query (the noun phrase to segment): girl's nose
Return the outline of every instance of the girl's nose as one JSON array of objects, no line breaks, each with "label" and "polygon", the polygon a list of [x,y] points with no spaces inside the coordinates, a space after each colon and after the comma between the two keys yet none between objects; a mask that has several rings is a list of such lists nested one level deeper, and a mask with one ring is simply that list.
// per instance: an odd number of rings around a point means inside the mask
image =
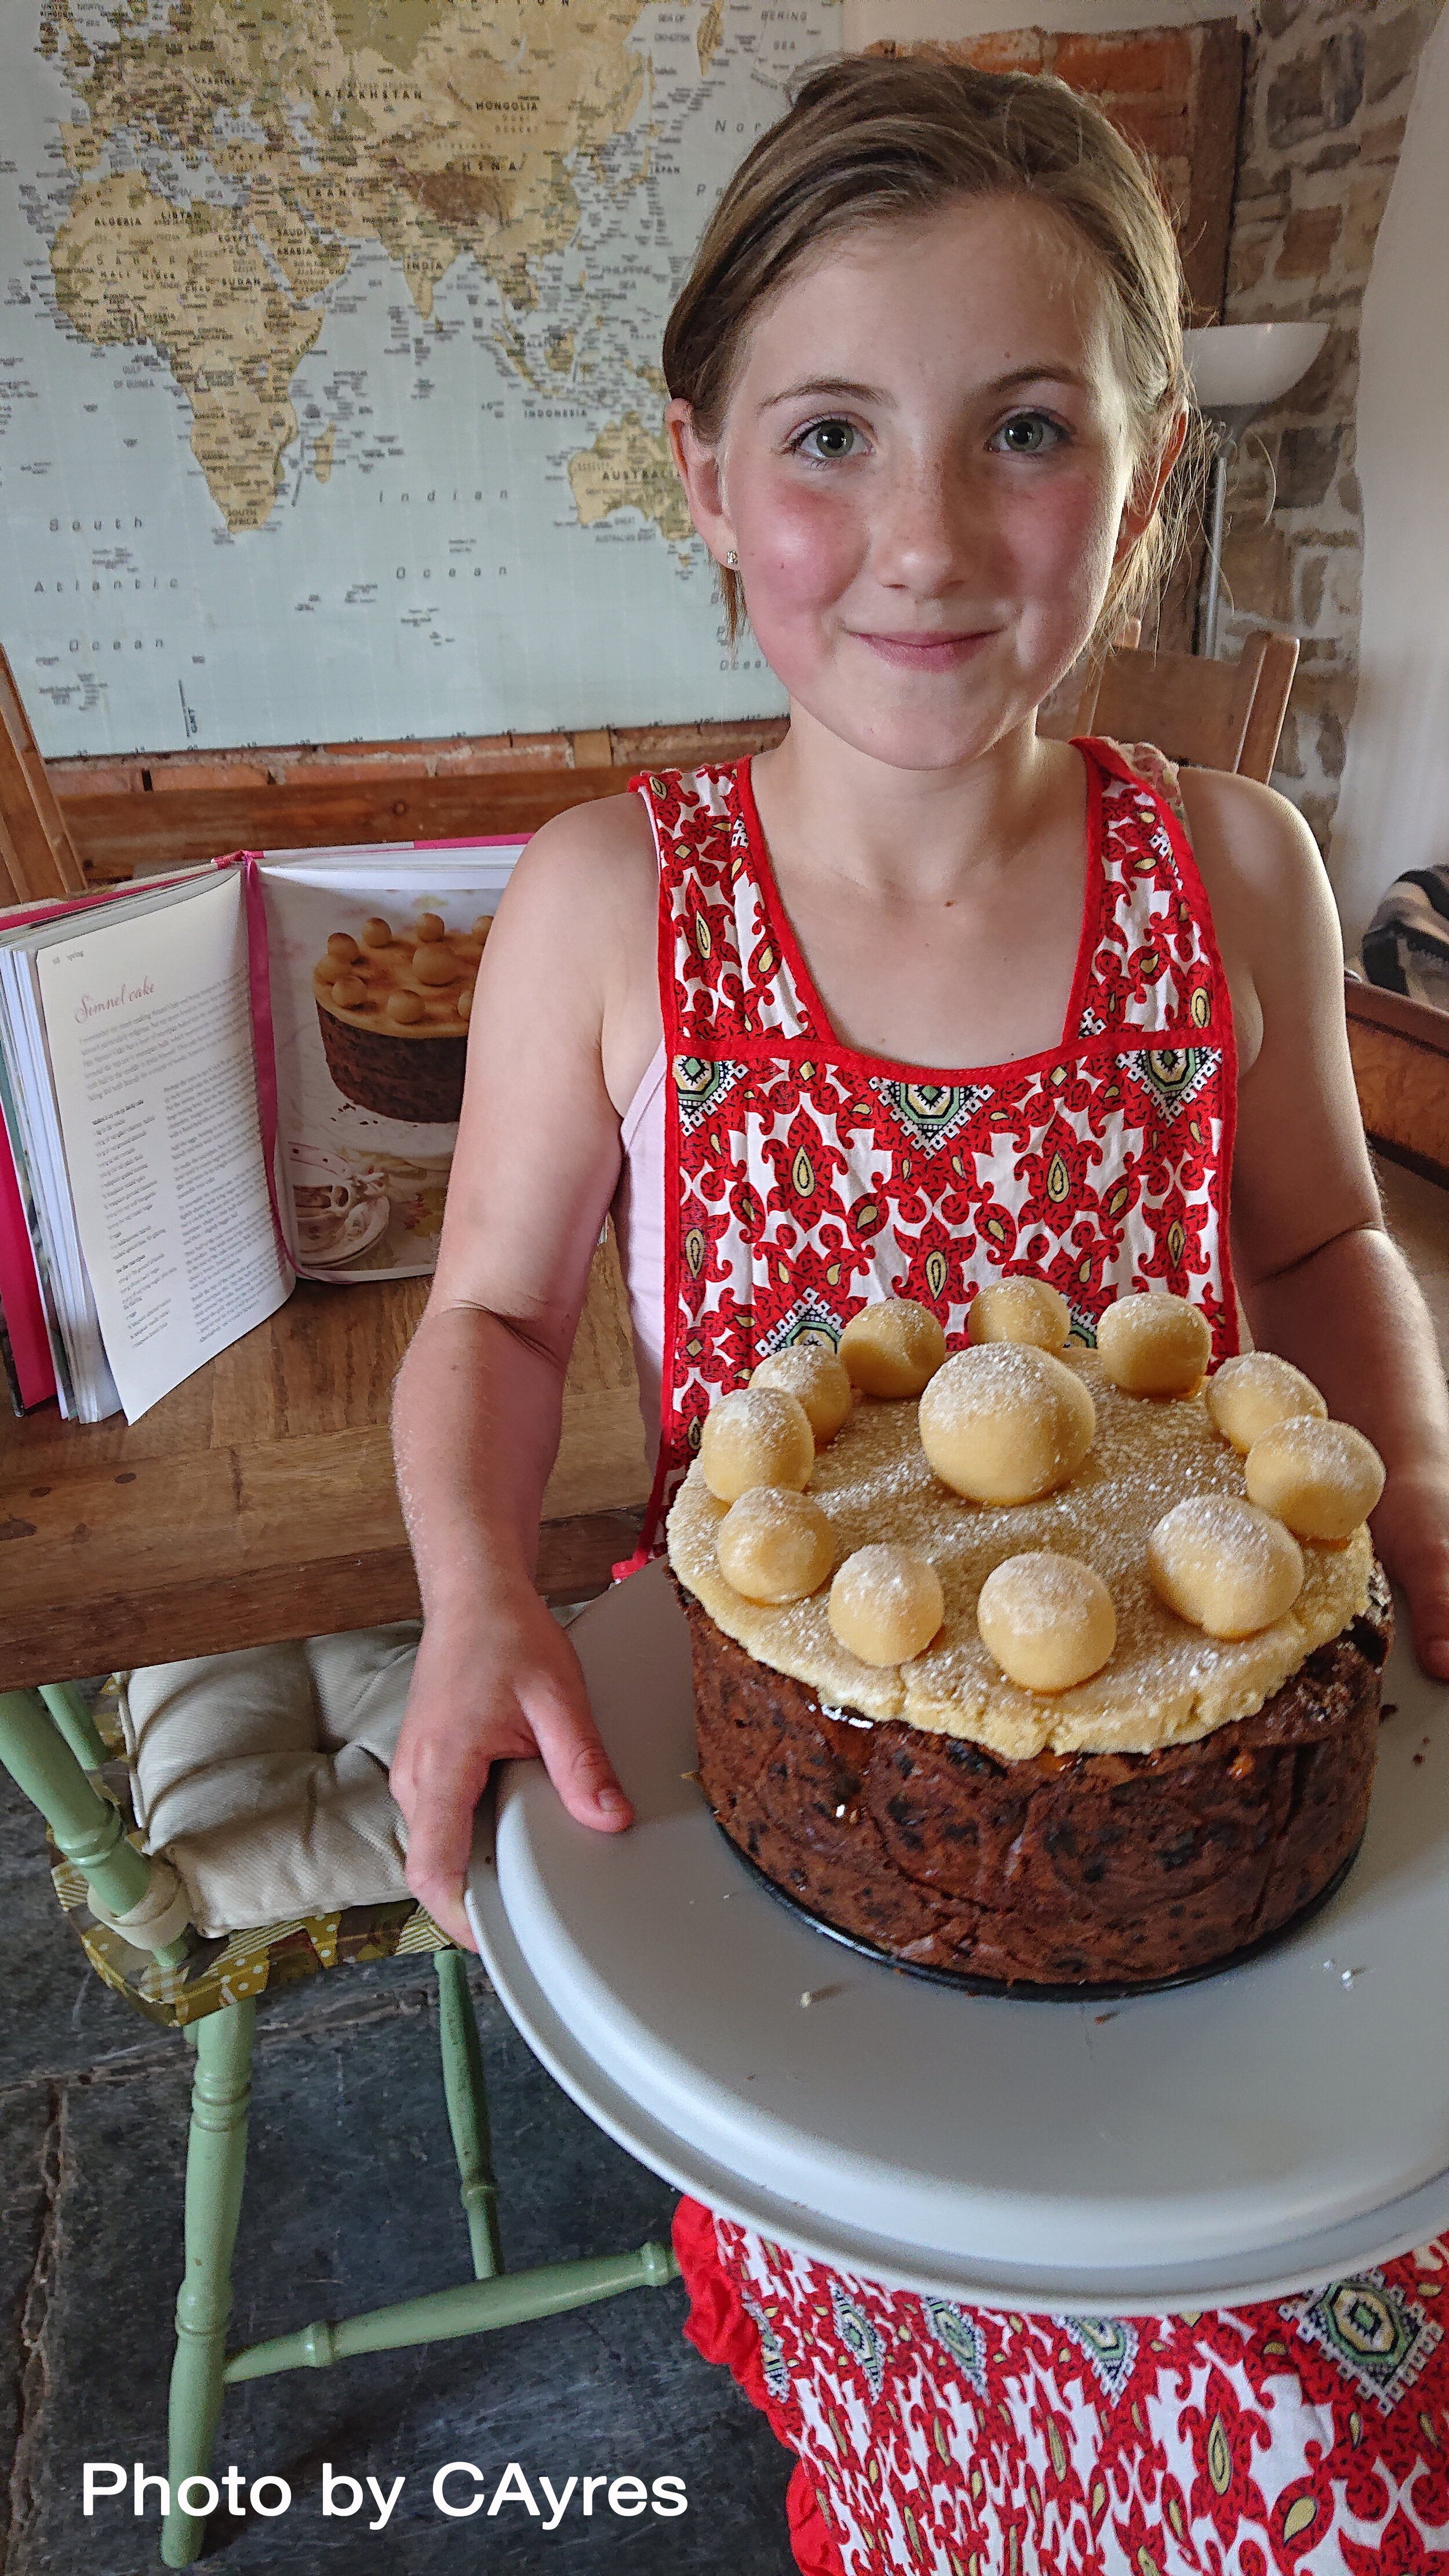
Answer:
[{"label": "girl's nose", "polygon": [[924,597],[935,596],[967,580],[980,551],[980,511],[974,507],[958,460],[902,456],[881,493],[872,536],[872,567],[881,583]]}]

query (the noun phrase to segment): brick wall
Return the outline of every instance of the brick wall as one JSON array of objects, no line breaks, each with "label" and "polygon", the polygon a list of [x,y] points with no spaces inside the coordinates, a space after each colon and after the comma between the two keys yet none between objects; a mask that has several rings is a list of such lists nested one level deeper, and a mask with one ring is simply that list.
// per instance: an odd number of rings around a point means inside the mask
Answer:
[{"label": "brick wall", "polygon": [[1231,655],[1247,629],[1268,625],[1300,636],[1301,656],[1274,776],[1327,849],[1356,687],[1363,523],[1353,454],[1359,318],[1376,236],[1398,161],[1421,48],[1440,1],[1259,0],[1247,65],[1241,157],[1233,213],[1224,319],[1232,323],[1324,319],[1330,333],[1320,360],[1280,403],[1259,417],[1231,469],[1224,574],[1229,589],[1218,649]]},{"label": "brick wall", "polygon": [[[1150,161],[1174,218],[1193,308],[1203,321],[1218,317],[1228,246],[1244,43],[1236,24],[1226,18],[1180,28],[1093,35],[1034,27],[983,35],[946,48],[956,58],[988,71],[1050,72],[1088,96]],[[885,41],[869,50],[889,54],[899,49]]]}]

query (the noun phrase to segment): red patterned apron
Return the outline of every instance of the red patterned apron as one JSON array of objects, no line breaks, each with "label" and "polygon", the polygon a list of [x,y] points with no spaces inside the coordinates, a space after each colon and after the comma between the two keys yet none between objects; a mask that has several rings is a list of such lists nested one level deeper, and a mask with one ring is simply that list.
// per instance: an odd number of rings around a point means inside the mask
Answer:
[{"label": "red patterned apron", "polygon": [[[933,1308],[958,1346],[974,1289],[999,1274],[1043,1274],[1064,1293],[1083,1343],[1114,1296],[1148,1284],[1191,1296],[1209,1316],[1219,1360],[1238,1344],[1226,1229],[1237,1072],[1230,1005],[1203,890],[1167,773],[1154,755],[1088,742],[1088,865],[1081,943],[1062,1045],[1025,1063],[952,1072],[882,1062],[841,1046],[826,1019],[773,887],[746,764],[634,780],[651,816],[660,864],[660,987],[666,1050],[666,1312],[660,1464],[644,1540],[647,1552],[717,1394],[747,1381],[758,1359],[802,1337],[835,1342],[848,1316],[873,1298],[904,1293]],[[788,2500],[796,2562],[814,2576],[1429,2576],[1449,2549],[1449,2352],[1434,2310],[1449,2276],[1449,2240],[1303,2298],[1201,2317],[1065,2319],[974,2310],[841,2275],[683,2201],[674,2234],[692,2304],[687,2332],[707,2357],[726,2363],[799,2460]]]}]

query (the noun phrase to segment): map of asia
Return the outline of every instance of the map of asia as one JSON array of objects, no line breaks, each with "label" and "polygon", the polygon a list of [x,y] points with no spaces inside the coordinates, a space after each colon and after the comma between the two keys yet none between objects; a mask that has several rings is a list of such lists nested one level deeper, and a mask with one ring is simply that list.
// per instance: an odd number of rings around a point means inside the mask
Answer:
[{"label": "map of asia", "polygon": [[661,328],[710,208],[750,141],[781,112],[790,78],[840,48],[837,1],[638,0],[6,0],[0,15],[0,477],[7,550],[0,633],[46,756],[674,722],[773,713],[781,697],[748,638],[728,655],[708,560],[688,521],[662,432]]}]

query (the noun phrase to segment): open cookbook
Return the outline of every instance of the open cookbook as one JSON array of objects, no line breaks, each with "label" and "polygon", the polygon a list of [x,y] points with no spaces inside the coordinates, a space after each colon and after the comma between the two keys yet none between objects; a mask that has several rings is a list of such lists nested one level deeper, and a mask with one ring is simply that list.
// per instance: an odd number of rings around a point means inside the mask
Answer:
[{"label": "open cookbook", "polygon": [[0,915],[0,1293],[12,1394],[26,1406],[55,1392],[65,1414],[93,1421],[121,1409],[132,1422],[206,1361],[277,1311],[300,1276],[350,1282],[432,1271],[461,1101],[469,1012],[491,918],[523,842],[497,839],[237,855],[205,868]]}]

